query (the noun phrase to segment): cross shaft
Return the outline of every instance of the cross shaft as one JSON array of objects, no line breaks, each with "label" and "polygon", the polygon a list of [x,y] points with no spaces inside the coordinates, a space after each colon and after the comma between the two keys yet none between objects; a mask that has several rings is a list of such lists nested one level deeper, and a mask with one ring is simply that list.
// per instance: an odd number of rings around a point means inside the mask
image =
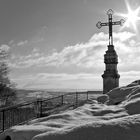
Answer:
[{"label": "cross shaft", "polygon": [[112,20],[113,10],[111,9],[110,8],[107,12],[108,18],[108,22],[103,23],[99,21],[96,25],[99,29],[100,28],[103,26],[108,26],[109,28],[109,45],[113,45],[113,40],[112,27],[114,25],[121,25],[122,26],[125,21],[123,20],[125,19],[122,19],[119,21],[112,22]]}]

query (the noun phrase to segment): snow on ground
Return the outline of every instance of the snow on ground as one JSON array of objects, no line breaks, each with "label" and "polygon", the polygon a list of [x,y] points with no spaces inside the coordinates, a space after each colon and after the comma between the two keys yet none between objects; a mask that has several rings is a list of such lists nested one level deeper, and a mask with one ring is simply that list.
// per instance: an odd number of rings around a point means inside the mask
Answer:
[{"label": "snow on ground", "polygon": [[67,110],[58,114],[52,115],[51,116],[33,120],[28,123],[29,124],[19,126],[15,126],[10,129],[5,131],[4,133],[0,135],[0,140],[5,140],[5,136],[10,136],[12,140],[139,140],[140,138],[140,85],[133,84],[128,86],[114,89],[107,94],[106,97],[103,94],[103,101],[101,98],[97,100],[102,102],[98,102],[94,100],[89,101],[84,105],[73,110]]}]

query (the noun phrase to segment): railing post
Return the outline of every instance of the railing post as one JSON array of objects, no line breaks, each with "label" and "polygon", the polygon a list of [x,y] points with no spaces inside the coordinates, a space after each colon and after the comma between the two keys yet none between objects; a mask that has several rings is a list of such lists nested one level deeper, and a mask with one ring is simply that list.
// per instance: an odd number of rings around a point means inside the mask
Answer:
[{"label": "railing post", "polygon": [[78,93],[76,91],[76,101],[75,105],[77,108],[78,102]]},{"label": "railing post", "polygon": [[88,99],[88,90],[87,92],[87,101]]},{"label": "railing post", "polygon": [[42,101],[39,99],[37,99],[37,118],[41,117],[42,113]]},{"label": "railing post", "polygon": [[3,109],[2,114],[2,129],[4,132],[4,125],[5,121],[4,118],[5,120],[4,113],[5,111]]},{"label": "railing post", "polygon": [[42,100],[40,100],[40,116],[38,117],[42,117]]},{"label": "railing post", "polygon": [[36,101],[36,117],[38,118],[39,117],[38,114],[39,110],[38,99]]},{"label": "railing post", "polygon": [[64,99],[64,95],[62,95],[61,98],[61,105],[63,105],[64,101],[63,103]]}]

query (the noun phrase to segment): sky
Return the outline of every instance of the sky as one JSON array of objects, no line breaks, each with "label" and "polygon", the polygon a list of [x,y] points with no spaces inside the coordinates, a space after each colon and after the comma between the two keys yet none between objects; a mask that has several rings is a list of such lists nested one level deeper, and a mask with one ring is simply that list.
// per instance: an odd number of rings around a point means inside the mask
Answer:
[{"label": "sky", "polygon": [[[8,51],[9,55],[8,62],[10,71],[9,76],[12,81],[16,83],[18,88],[22,88],[27,89],[31,88],[40,89],[86,89],[102,90],[103,82],[101,75],[103,74],[105,68],[104,61],[104,56],[108,43],[108,28],[104,27],[99,30],[96,26],[97,21],[107,22],[108,18],[106,14],[107,10],[111,8],[114,11],[113,20],[120,20],[122,17],[114,13],[127,13],[126,1],[122,0],[48,0],[0,0],[0,47]],[[140,65],[137,63],[140,62],[140,51],[139,22],[136,22],[137,29],[135,29],[131,26],[122,27],[118,26],[113,27],[114,45],[119,57],[118,71],[121,76],[120,79],[120,87],[140,78]],[[140,6],[140,0],[129,0],[128,2],[131,6],[133,10]]]}]

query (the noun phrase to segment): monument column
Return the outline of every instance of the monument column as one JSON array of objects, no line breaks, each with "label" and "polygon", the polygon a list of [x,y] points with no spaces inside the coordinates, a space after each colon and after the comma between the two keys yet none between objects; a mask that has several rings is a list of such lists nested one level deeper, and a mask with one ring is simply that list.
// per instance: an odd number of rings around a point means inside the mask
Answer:
[{"label": "monument column", "polygon": [[119,81],[120,75],[118,73],[117,67],[118,61],[118,57],[113,45],[108,45],[108,49],[105,54],[104,56],[105,70],[103,76],[102,74],[103,82],[103,93],[107,93],[108,92],[112,89],[119,86]]},{"label": "monument column", "polygon": [[108,21],[107,23],[103,23],[99,22],[95,25],[99,28],[101,28],[103,26],[108,26],[109,28],[109,41],[108,50],[106,52],[104,56],[105,70],[103,76],[102,74],[103,82],[103,92],[104,94],[108,92],[114,88],[119,86],[119,82],[120,74],[119,76],[117,68],[118,60],[118,56],[114,48],[113,41],[113,34],[112,32],[113,28],[112,30],[113,25],[123,25],[124,21],[125,22],[122,18],[120,21],[113,22],[112,19],[113,12],[110,8],[107,12],[108,17]]}]

